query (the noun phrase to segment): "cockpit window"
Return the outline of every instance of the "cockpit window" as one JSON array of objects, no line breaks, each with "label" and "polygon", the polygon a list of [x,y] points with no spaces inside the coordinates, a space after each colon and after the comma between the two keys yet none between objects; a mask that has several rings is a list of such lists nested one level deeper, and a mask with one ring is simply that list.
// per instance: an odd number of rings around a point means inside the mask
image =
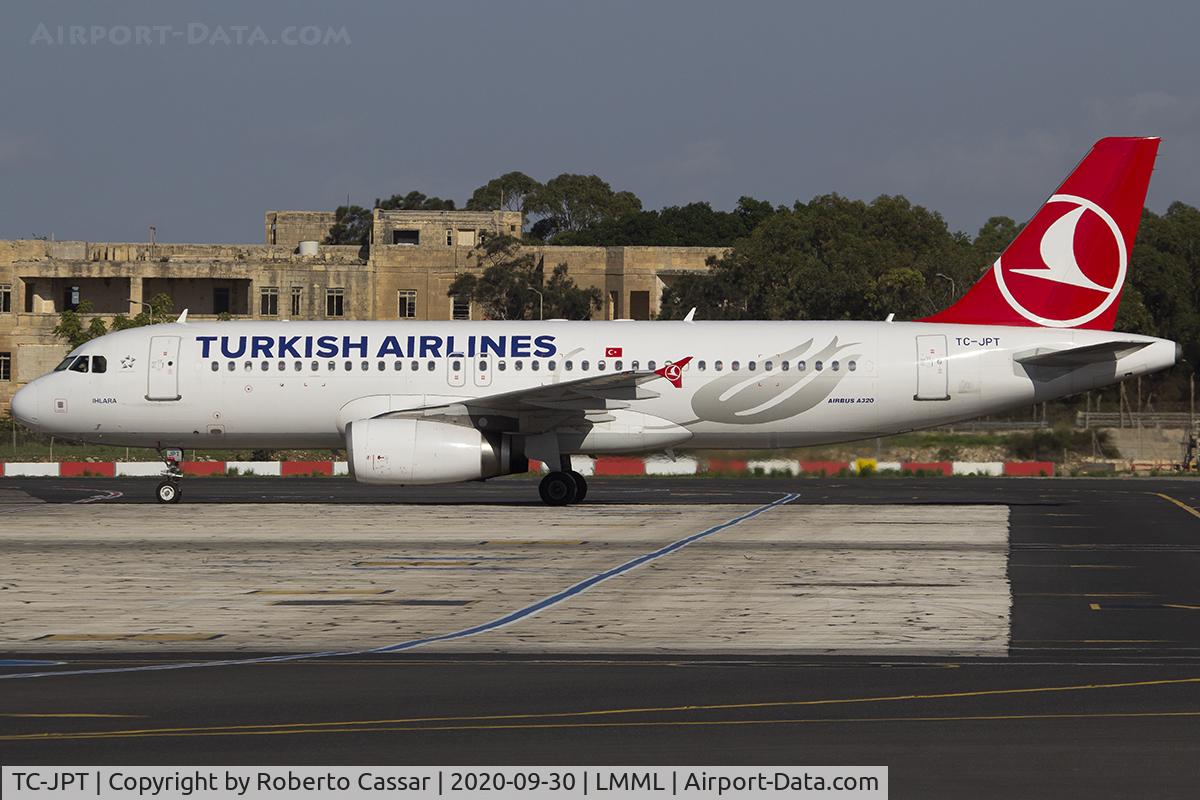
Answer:
[{"label": "cockpit window", "polygon": [[76,359],[74,363],[70,365],[69,369],[76,372],[83,373],[89,372],[89,359],[85,356],[81,356]]},{"label": "cockpit window", "polygon": [[76,360],[77,356],[68,356],[56,366],[54,370],[55,372],[64,371]]},{"label": "cockpit window", "polygon": [[105,357],[101,356],[92,356],[92,373],[105,373],[107,368],[107,362]]}]

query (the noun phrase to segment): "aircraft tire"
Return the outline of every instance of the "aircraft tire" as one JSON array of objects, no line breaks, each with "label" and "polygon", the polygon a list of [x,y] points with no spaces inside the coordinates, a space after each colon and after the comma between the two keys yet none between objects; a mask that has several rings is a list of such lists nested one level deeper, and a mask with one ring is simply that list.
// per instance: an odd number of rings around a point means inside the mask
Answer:
[{"label": "aircraft tire", "polygon": [[567,474],[574,480],[577,489],[575,498],[573,502],[576,503],[582,502],[585,498],[588,490],[587,483],[583,475],[577,471],[568,469]]},{"label": "aircraft tire", "polygon": [[168,504],[179,502],[180,492],[178,484],[172,481],[164,481],[159,483],[156,489],[156,497],[159,503]]},{"label": "aircraft tire", "polygon": [[564,506],[575,502],[578,489],[575,481],[568,472],[555,471],[548,474],[543,478],[539,486],[539,493],[544,503],[550,506]]}]

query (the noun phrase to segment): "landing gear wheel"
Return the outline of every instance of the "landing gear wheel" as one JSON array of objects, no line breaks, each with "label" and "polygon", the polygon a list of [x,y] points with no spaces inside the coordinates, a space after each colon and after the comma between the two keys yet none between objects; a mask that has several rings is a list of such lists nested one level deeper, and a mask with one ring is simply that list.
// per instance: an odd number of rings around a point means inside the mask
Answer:
[{"label": "landing gear wheel", "polygon": [[587,494],[587,484],[583,475],[577,471],[571,470],[565,471],[574,481],[577,489],[575,498],[573,502],[578,503],[583,501]]},{"label": "landing gear wheel", "polygon": [[578,490],[576,482],[569,473],[557,471],[548,474],[543,478],[539,486],[539,493],[544,503],[550,506],[563,506],[568,505],[576,501]]},{"label": "landing gear wheel", "polygon": [[167,504],[179,502],[180,492],[179,487],[177,483],[172,481],[164,481],[159,483],[156,489],[156,496],[159,503]]}]

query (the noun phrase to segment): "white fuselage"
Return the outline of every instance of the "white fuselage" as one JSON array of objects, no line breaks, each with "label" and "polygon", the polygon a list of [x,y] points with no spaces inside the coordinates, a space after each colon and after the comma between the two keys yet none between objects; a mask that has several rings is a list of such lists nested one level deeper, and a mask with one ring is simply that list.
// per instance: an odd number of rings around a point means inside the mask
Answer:
[{"label": "white fuselage", "polygon": [[[105,372],[58,371],[36,379],[14,398],[14,415],[34,429],[81,441],[134,446],[205,448],[340,448],[347,423],[387,413],[502,394],[619,371],[656,369],[690,355],[679,389],[661,377],[645,382],[643,397],[608,404],[606,413],[578,420],[557,431],[562,453],[636,452],[672,448],[767,448],[822,444],[884,435],[972,418],[1088,390],[1173,365],[1177,347],[1170,340],[1091,330],[888,322],[376,322],[208,322],[159,325],[114,333],[82,345],[74,354],[105,357]],[[1071,369],[1029,369],[1014,360],[1024,355],[1114,341],[1149,343],[1129,354]]]}]

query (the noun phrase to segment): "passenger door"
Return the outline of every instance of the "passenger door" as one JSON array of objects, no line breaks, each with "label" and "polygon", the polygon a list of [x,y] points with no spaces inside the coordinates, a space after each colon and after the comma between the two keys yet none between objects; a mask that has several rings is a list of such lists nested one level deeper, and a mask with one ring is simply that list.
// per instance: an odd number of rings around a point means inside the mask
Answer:
[{"label": "passenger door", "polygon": [[148,369],[148,385],[146,399],[154,401],[174,401],[180,399],[178,374],[179,370],[179,360],[180,336],[153,336],[150,342]]},{"label": "passenger door", "polygon": [[949,400],[948,385],[949,385],[947,351],[947,340],[945,335],[921,335],[916,337],[917,353],[917,389],[914,399],[919,401],[924,400],[936,401]]}]

